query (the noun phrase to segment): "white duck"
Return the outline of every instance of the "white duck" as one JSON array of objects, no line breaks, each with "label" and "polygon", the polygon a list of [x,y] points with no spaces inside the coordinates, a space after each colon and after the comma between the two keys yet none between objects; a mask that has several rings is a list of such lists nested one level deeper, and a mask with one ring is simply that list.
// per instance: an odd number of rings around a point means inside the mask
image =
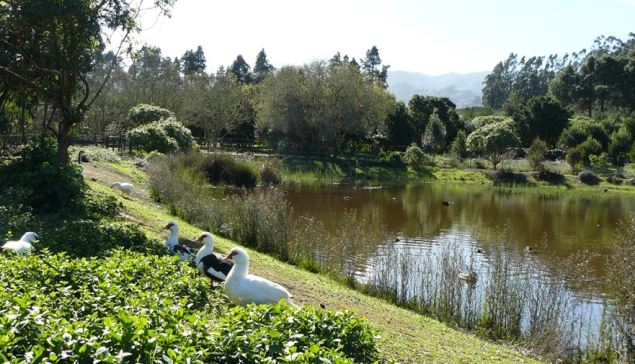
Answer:
[{"label": "white duck", "polygon": [[235,264],[230,260],[213,252],[214,244],[214,238],[210,232],[202,232],[196,241],[205,243],[204,245],[198,252],[195,259],[195,263],[200,272],[211,280],[212,288],[214,281],[219,282],[225,281],[232,268]]},{"label": "white duck", "polygon": [[196,255],[196,251],[192,248],[188,246],[184,245],[180,245],[178,239],[178,234],[179,228],[177,224],[173,221],[169,221],[167,225],[163,229],[171,231],[170,234],[165,243],[166,245],[166,251],[170,254],[179,256],[181,261],[192,260]]},{"label": "white duck", "polygon": [[234,266],[226,278],[224,287],[225,293],[232,302],[244,305],[252,303],[259,304],[277,304],[281,299],[285,299],[286,303],[292,306],[297,306],[290,301],[291,295],[285,288],[278,284],[256,275],[248,274],[249,264],[249,258],[245,250],[235,246],[225,258],[234,260]]},{"label": "white duck", "polygon": [[133,192],[134,188],[132,184],[130,183],[115,182],[109,186],[118,190],[123,194],[129,195]]},{"label": "white duck", "polygon": [[33,232],[27,232],[21,237],[19,241],[7,241],[2,247],[2,249],[12,250],[19,254],[26,254],[32,252],[32,243],[36,242],[40,238],[37,234]]}]

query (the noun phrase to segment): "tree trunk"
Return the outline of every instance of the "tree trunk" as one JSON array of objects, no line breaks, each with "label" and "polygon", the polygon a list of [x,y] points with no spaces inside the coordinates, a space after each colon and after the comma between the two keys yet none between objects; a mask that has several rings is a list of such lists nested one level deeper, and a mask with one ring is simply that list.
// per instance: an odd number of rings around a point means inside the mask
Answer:
[{"label": "tree trunk", "polygon": [[57,137],[58,147],[57,154],[57,158],[59,166],[67,166],[69,161],[68,156],[68,148],[70,144],[70,132],[72,128],[73,124],[68,122],[61,125],[58,132]]}]

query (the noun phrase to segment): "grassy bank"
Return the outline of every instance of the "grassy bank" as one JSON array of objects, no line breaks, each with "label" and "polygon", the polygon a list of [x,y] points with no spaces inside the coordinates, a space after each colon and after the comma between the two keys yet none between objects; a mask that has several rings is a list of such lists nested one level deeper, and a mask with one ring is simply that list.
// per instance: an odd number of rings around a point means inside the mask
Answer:
[{"label": "grassy bank", "polygon": [[[318,308],[322,303],[330,310],[346,309],[355,311],[357,315],[365,317],[368,322],[378,330],[379,337],[376,341],[384,361],[390,359],[406,363],[428,362],[432,363],[517,362],[534,362],[534,360],[525,356],[514,350],[478,339],[471,335],[462,333],[436,321],[389,304],[381,300],[366,296],[324,276],[310,273],[248,249],[253,262],[251,267],[253,272],[285,285],[292,293],[296,302]],[[149,237],[159,240],[164,239],[166,234],[158,229],[169,219],[174,219],[164,208],[148,198],[143,186],[143,176],[135,174],[132,163],[126,162],[115,167],[93,163],[85,165],[85,177],[93,191],[110,194],[114,192],[107,187],[111,181],[131,181],[138,187],[130,198],[117,197],[124,205],[124,214],[127,219],[137,222],[141,228]],[[181,227],[181,236],[192,239],[200,233],[202,227],[195,227],[177,219]],[[233,246],[238,244],[227,239],[217,238],[216,249],[226,253]]]}]

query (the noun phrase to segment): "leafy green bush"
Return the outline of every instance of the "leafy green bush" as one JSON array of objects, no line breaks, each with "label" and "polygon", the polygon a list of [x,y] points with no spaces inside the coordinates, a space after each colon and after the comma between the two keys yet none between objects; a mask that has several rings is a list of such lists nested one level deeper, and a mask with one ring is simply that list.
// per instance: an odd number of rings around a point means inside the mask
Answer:
[{"label": "leafy green bush", "polygon": [[236,158],[227,154],[204,154],[192,153],[179,158],[176,162],[190,169],[196,173],[202,174],[209,183],[216,185],[227,185],[251,188],[256,186],[257,180],[257,175],[247,164],[239,162]]},{"label": "leafy green bush", "polygon": [[128,111],[128,119],[134,127],[158,121],[165,118],[173,117],[175,115],[170,111],[155,105],[147,104],[139,104]]},{"label": "leafy green bush", "polygon": [[153,151],[157,151],[165,154],[174,152],[178,150],[178,142],[173,138],[168,135],[166,131],[162,129],[158,123],[152,123],[140,126],[128,132],[127,139],[132,149],[137,151],[149,153]]},{"label": "leafy green bush", "polygon": [[547,151],[547,146],[545,142],[539,139],[535,139],[527,153],[526,158],[531,168],[535,171],[539,171],[544,169],[545,155]]},{"label": "leafy green bush", "polygon": [[71,165],[61,167],[57,163],[57,142],[52,136],[41,140],[32,140],[18,153],[16,158],[11,158],[0,166],[0,190],[5,191],[12,188],[24,191],[16,196],[21,198],[13,203],[28,205],[37,213],[72,209],[80,206],[85,194],[82,189],[83,179],[77,168]]},{"label": "leafy green bush", "polygon": [[246,307],[235,307],[221,317],[219,326],[214,329],[214,339],[217,344],[216,349],[211,355],[215,362],[232,363],[255,363],[279,361],[284,362],[331,362],[336,359],[338,363],[377,362],[377,351],[374,343],[375,331],[367,324],[363,318],[359,318],[349,311],[330,311],[308,307],[293,309],[282,302],[274,306],[262,306],[250,305]]},{"label": "leafy green bush", "polygon": [[413,168],[419,167],[419,166],[423,165],[426,159],[424,152],[417,146],[413,143],[410,147],[408,147],[403,157],[403,161]]},{"label": "leafy green bush", "polygon": [[386,153],[381,152],[383,153],[380,155],[380,161],[383,165],[392,166],[403,166],[404,161],[402,153],[401,153],[397,151],[392,151],[394,152]]},{"label": "leafy green bush", "polygon": [[188,152],[196,149],[194,140],[189,129],[184,126],[173,117],[170,117],[165,119],[142,125],[128,132],[128,139],[132,149],[148,153],[155,151],[164,154],[171,153],[177,151]]},{"label": "leafy green bush", "polygon": [[[151,363],[161,361],[209,363],[207,350],[213,345],[208,336],[216,316],[215,305],[209,305],[210,293],[207,282],[198,272],[170,256],[150,256],[119,250],[109,259],[71,259],[65,254],[23,257],[14,255],[0,255],[0,269],[4,283],[0,295],[0,360],[4,362],[93,362],[97,360],[108,363],[133,362]],[[224,302],[219,292],[212,292],[213,301]]]}]

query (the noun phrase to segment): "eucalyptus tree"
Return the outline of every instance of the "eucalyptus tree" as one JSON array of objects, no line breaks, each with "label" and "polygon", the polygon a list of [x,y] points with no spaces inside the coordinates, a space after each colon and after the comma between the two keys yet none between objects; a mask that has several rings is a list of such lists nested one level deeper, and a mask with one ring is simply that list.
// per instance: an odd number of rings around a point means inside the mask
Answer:
[{"label": "eucalyptus tree", "polygon": [[209,75],[203,72],[193,73],[185,78],[184,93],[184,104],[182,115],[186,121],[186,125],[196,126],[203,130],[206,143],[209,148],[215,147],[222,138],[233,131],[239,125],[251,119],[251,109],[249,103],[249,87],[241,85],[233,74],[222,67],[213,75]]},{"label": "eucalyptus tree", "polygon": [[[68,149],[71,133],[76,126],[83,121],[86,109],[91,106],[96,97],[101,91],[101,86],[95,90],[90,87],[87,76],[93,69],[97,58],[107,45],[114,41],[113,34],[119,35],[121,40],[114,47],[116,56],[131,39],[131,35],[139,28],[138,18],[148,6],[141,0],[133,3],[121,0],[105,0],[99,1],[79,0],[32,1],[16,0],[7,0],[0,5],[0,73],[11,82],[12,89],[27,90],[52,106],[48,116],[47,128],[56,136],[58,146],[57,160],[60,165],[68,164]],[[150,8],[158,8],[162,14],[167,14],[175,0],[154,0]]]}]

